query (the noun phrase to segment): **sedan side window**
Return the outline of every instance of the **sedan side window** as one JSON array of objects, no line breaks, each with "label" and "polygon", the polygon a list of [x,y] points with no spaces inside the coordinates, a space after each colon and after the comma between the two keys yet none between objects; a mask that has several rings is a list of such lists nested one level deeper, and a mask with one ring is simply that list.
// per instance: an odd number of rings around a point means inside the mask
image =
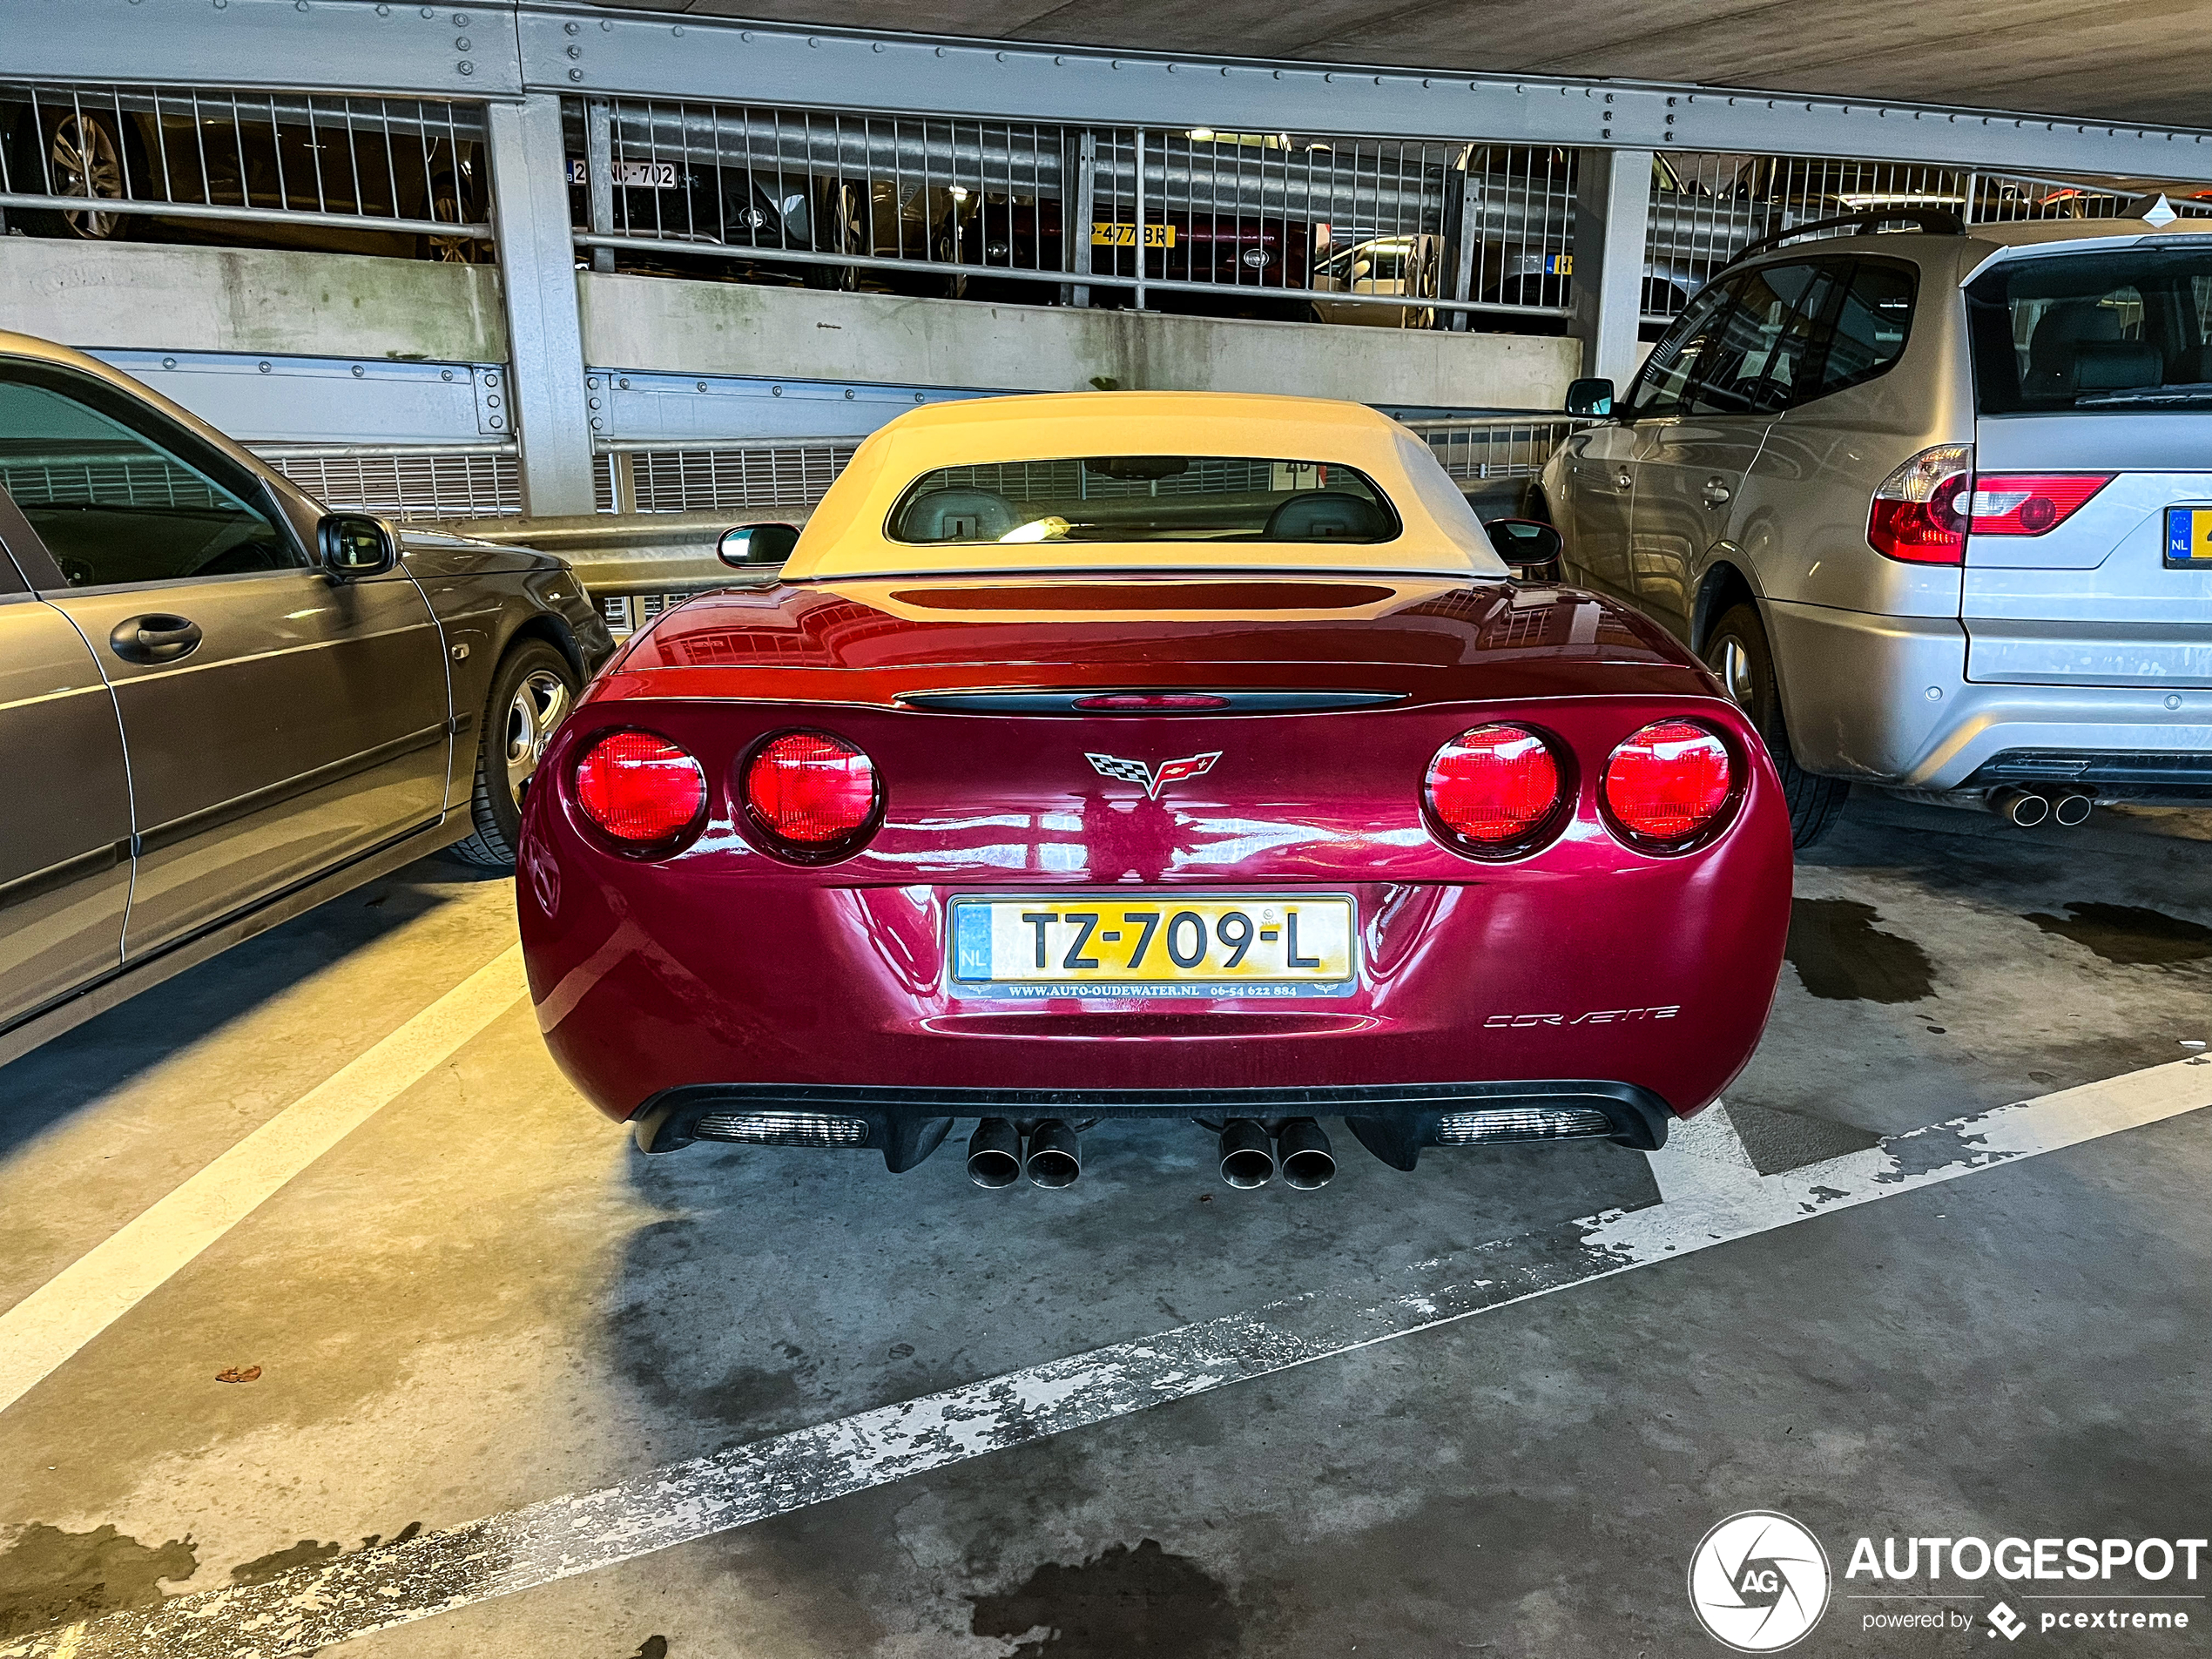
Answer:
[{"label": "sedan side window", "polygon": [[156,424],[122,392],[88,377],[34,363],[0,366],[0,481],[42,539],[71,588],[185,579],[301,566],[308,560],[263,504],[255,480],[214,454],[199,455],[185,443],[157,440],[140,428]]}]

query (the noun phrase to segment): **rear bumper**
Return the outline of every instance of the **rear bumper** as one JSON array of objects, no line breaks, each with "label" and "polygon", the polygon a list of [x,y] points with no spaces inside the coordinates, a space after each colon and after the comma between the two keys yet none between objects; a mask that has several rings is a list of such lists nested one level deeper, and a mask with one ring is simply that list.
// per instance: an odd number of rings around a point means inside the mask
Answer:
[{"label": "rear bumper", "polygon": [[2109,687],[1977,683],[1966,679],[1966,633],[1957,618],[1884,616],[1784,602],[1766,604],[1792,745],[1800,764],[1814,772],[1912,788],[1949,790],[1996,781],[1986,770],[2013,752],[2129,755],[2157,770],[2168,756],[2178,760],[2212,749],[2212,691],[2159,686]]},{"label": "rear bumper", "polygon": [[772,1145],[807,1143],[712,1132],[714,1118],[789,1114],[843,1131],[815,1143],[880,1150],[894,1173],[913,1168],[942,1143],[955,1120],[1001,1117],[1028,1123],[1056,1118],[1082,1124],[1107,1117],[1188,1120],[1211,1126],[1234,1117],[1273,1122],[1297,1117],[1341,1116],[1359,1142],[1394,1168],[1412,1170],[1423,1147],[1536,1140],[1600,1138],[1633,1150],[1655,1150],[1663,1146],[1674,1113],[1659,1096],[1637,1085],[1601,1080],[1519,1081],[1439,1084],[1227,1089],[900,1089],[812,1084],[693,1084],[665,1090],[646,1102],[631,1123],[639,1150],[654,1154],[673,1151],[700,1139],[761,1141]]}]

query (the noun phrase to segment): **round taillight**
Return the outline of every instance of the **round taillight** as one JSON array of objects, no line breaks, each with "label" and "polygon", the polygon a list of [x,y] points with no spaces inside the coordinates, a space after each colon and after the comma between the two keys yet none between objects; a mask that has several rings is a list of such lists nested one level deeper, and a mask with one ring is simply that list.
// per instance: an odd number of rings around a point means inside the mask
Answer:
[{"label": "round taillight", "polygon": [[650,848],[670,841],[700,820],[706,803],[706,780],[698,762],[688,751],[666,738],[639,730],[611,732],[593,743],[577,765],[574,776],[576,801],[590,821],[610,838],[630,848]]},{"label": "round taillight", "polygon": [[1445,744],[1430,761],[1425,782],[1427,802],[1436,819],[1468,850],[1482,854],[1502,855],[1522,851],[1554,815],[1561,797],[1561,769],[1549,745],[1537,733],[1518,726],[1498,725],[1471,729]]},{"label": "round taillight", "polygon": [[1633,842],[1680,847],[1694,840],[1711,826],[1729,802],[1735,784],[1735,762],[1727,745],[1713,731],[1686,720],[1663,720],[1645,726],[1618,745],[1608,760],[1600,792],[1611,819]]},{"label": "round taillight", "polygon": [[805,853],[837,850],[864,829],[875,814],[879,794],[877,774],[870,758],[857,746],[824,732],[796,732],[779,735],[762,745],[748,763],[743,779],[743,796],[754,824],[772,839]]}]

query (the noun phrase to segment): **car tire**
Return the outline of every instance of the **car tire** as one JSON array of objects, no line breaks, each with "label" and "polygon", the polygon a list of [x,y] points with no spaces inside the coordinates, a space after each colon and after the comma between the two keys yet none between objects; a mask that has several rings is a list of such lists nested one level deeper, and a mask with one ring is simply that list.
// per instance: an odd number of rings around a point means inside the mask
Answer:
[{"label": "car tire", "polygon": [[574,665],[562,651],[541,639],[528,639],[511,648],[496,669],[481,727],[470,806],[474,831],[448,849],[454,858],[475,867],[512,871],[519,842],[523,795],[552,735],[573,707],[581,682]]},{"label": "car tire", "polygon": [[1809,847],[1828,833],[1840,815],[1850,790],[1847,781],[1812,774],[1798,765],[1788,738],[1769,639],[1756,606],[1746,602],[1731,607],[1716,621],[1703,649],[1703,660],[1745,712],[1765,741],[1783,788],[1795,848]]}]

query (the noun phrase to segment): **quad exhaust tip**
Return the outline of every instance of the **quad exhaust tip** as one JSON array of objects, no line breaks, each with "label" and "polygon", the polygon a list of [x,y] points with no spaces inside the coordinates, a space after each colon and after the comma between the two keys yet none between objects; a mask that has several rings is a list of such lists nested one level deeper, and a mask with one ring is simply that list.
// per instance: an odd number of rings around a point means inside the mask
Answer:
[{"label": "quad exhaust tip", "polygon": [[1081,1175],[1080,1142],[1076,1131],[1061,1120],[1048,1120],[1036,1125],[1030,1134],[1025,1168],[1031,1184],[1040,1188],[1056,1189],[1071,1186]]},{"label": "quad exhaust tip", "polygon": [[1010,1187],[1021,1177],[1022,1164],[1020,1135],[1011,1122],[1001,1118],[986,1118],[979,1123],[969,1142],[967,1165],[970,1180],[977,1186],[989,1190]]},{"label": "quad exhaust tip", "polygon": [[1296,1190],[1312,1190],[1325,1186],[1334,1176],[1336,1164],[1326,1134],[1314,1119],[1304,1118],[1288,1121],[1278,1133],[1276,1144],[1277,1161],[1286,1184]]},{"label": "quad exhaust tip", "polygon": [[1235,1190],[1253,1190],[1266,1185],[1277,1170],[1272,1143],[1264,1127],[1254,1119],[1234,1119],[1225,1123],[1220,1136],[1220,1172],[1225,1183]]}]

